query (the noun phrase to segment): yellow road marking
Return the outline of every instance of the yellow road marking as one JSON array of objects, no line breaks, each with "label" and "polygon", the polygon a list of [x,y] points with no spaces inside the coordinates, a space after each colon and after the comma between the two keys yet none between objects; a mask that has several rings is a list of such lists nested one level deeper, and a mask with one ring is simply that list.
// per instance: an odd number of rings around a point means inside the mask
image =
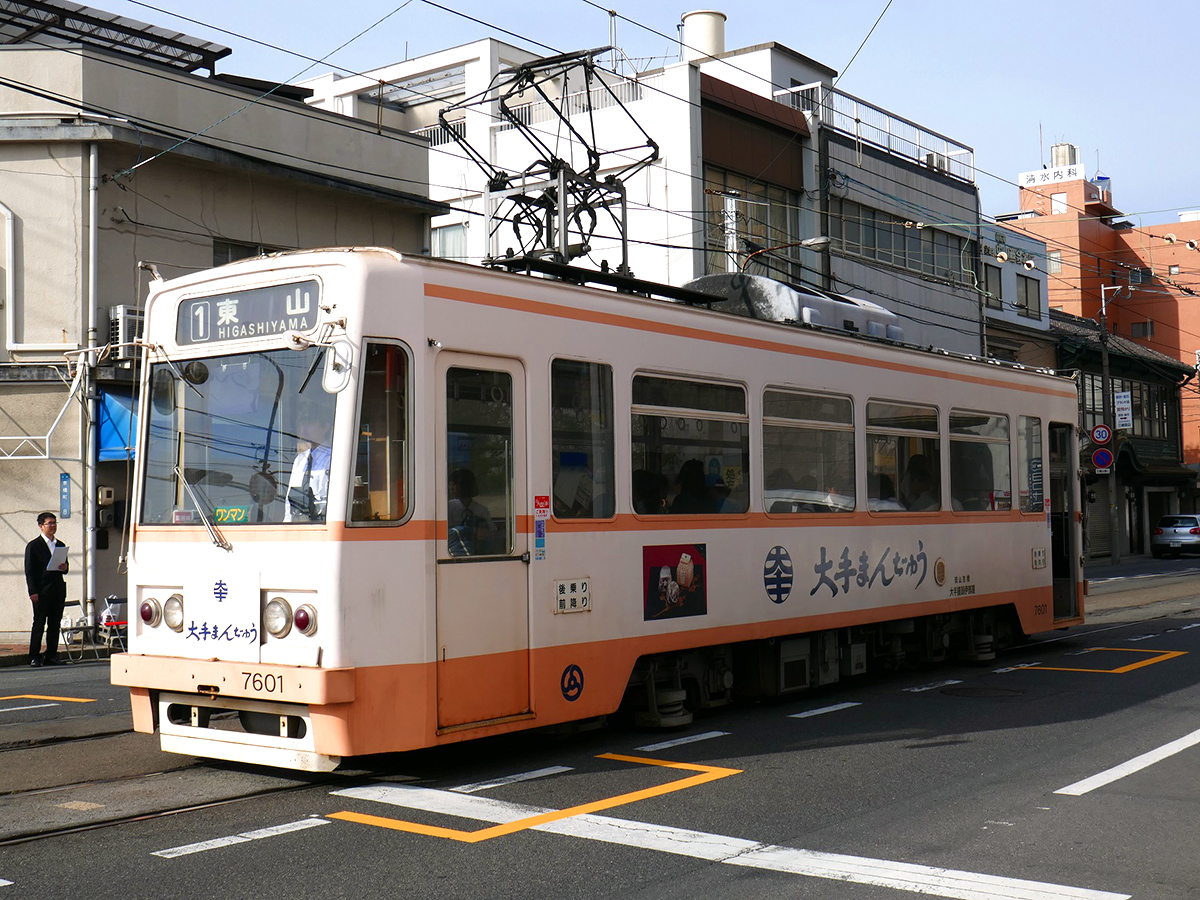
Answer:
[{"label": "yellow road marking", "polygon": [[95,698],[79,698],[42,695],[22,694],[24,695],[16,695],[0,697],[0,701],[22,699],[33,699],[54,701],[83,703],[96,702]]},{"label": "yellow road marking", "polygon": [[1090,652],[1103,651],[1154,654],[1151,658],[1141,660],[1119,668],[1108,669],[1062,667],[1055,667],[1038,665],[1025,667],[1025,670],[1036,670],[1114,674],[1122,674],[1160,662],[1187,654],[1187,651],[1163,651],[1145,650],[1130,648],[1093,648]]},{"label": "yellow road marking", "polygon": [[413,833],[445,838],[467,843],[475,843],[529,829],[536,826],[576,816],[610,809],[652,797],[660,796],[737,774],[742,770],[603,753],[596,758],[679,769],[701,773],[652,788],[632,792],[475,831],[466,831],[350,812],[335,813],[326,817]]}]

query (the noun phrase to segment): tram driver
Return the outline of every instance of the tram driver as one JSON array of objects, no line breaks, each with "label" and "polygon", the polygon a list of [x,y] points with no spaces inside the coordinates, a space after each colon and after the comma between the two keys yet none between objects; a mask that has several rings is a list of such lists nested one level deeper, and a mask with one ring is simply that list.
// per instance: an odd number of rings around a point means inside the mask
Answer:
[{"label": "tram driver", "polygon": [[297,453],[294,459],[285,502],[284,522],[325,522],[331,457],[326,425],[318,420],[307,420],[299,426],[297,436]]}]

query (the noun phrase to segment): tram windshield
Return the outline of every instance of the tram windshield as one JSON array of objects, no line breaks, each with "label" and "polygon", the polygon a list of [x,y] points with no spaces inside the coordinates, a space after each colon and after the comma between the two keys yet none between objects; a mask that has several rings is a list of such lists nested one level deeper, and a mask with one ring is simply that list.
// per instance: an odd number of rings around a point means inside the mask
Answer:
[{"label": "tram windshield", "polygon": [[143,524],[203,525],[205,517],[216,525],[324,522],[329,477],[335,397],[322,389],[320,370],[325,350],[314,346],[300,352],[289,349],[159,363],[151,370],[144,456],[145,479],[140,520]]}]

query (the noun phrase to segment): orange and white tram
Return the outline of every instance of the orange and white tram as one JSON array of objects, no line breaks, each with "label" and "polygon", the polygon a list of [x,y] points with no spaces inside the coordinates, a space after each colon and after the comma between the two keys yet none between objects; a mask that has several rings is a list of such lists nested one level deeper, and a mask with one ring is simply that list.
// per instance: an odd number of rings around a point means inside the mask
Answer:
[{"label": "orange and white tram", "polygon": [[903,659],[982,658],[1026,635],[1082,622],[1076,386],[1054,375],[673,302],[370,249],[282,253],[156,284],[148,302],[129,578],[129,652],[113,656],[112,681],[130,687],[137,731],[160,731],[163,750],[301,769],[330,769],[344,757],[414,748],[609,715],[623,705],[644,725],[682,724],[698,709],[830,683]]}]

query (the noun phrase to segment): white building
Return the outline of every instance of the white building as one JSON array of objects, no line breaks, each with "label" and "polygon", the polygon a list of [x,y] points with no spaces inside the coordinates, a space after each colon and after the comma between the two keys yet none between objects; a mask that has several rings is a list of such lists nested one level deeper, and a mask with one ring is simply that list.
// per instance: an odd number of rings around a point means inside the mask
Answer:
[{"label": "white building", "polygon": [[[980,353],[985,314],[978,284],[978,201],[971,148],[832,87],[835,70],[775,42],[729,51],[723,49],[724,14],[704,12],[684,16],[684,60],[632,76],[601,75],[625,105],[616,105],[598,88],[592,91],[596,129],[603,150],[635,148],[607,157],[613,170],[640,151],[642,126],[658,146],[658,159],[628,180],[630,265],[637,278],[679,285],[706,273],[741,268],[754,248],[776,248],[751,258],[746,270],[811,284],[881,304],[902,316],[906,341],[969,353]],[[331,74],[303,83],[313,91],[311,105],[430,137],[430,194],[458,210],[434,220],[433,253],[474,262],[521,248],[505,227],[488,238],[483,174],[438,122],[437,112],[472,97],[484,97],[500,72],[533,61],[532,54],[495,40],[482,40],[349,77]],[[521,171],[531,158],[528,142],[490,104],[450,110],[450,123],[489,164],[509,172]],[[577,167],[583,165],[582,147],[557,124],[546,103],[531,94],[518,113],[560,157]],[[580,265],[616,267],[621,262],[615,227],[598,228]],[[815,247],[800,247],[800,240],[828,236]],[[568,96],[582,87],[568,82]]]}]

